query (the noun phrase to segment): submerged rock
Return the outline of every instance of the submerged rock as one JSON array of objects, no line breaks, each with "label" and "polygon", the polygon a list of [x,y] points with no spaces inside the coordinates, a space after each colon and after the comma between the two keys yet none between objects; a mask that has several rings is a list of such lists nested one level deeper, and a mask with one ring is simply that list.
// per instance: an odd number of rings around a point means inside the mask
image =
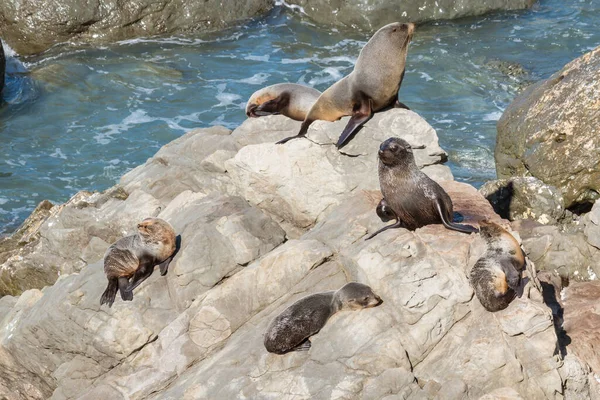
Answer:
[{"label": "submerged rock", "polygon": [[[194,130],[163,147],[153,158],[124,176],[119,185],[101,194],[81,193],[64,205],[50,208],[50,215],[34,230],[39,243],[21,254],[27,261],[53,256],[62,275],[52,286],[25,291],[19,298],[5,296],[0,301],[0,397],[42,399],[276,398],[315,399],[348,398],[450,398],[492,396],[501,388],[516,398],[559,398],[563,392],[559,346],[550,309],[544,305],[536,276],[530,274],[523,292],[506,309],[496,313],[485,312],[467,281],[470,269],[485,249],[482,238],[430,225],[414,231],[391,229],[366,242],[364,237],[384,225],[374,212],[378,202],[377,151],[380,141],[394,135],[426,147],[415,151],[418,165],[439,181],[468,225],[486,218],[505,225],[473,186],[453,181],[441,162],[446,158],[433,129],[417,114],[404,110],[390,110],[373,117],[341,153],[333,145],[346,121],[314,123],[307,138],[279,146],[272,143],[297,131],[300,123],[278,116],[248,120],[233,132],[219,127]],[[183,240],[166,276],[155,273],[135,291],[134,302],[116,300],[112,308],[100,307],[99,298],[106,285],[101,258],[109,243],[135,229],[137,220],[154,214],[170,222]],[[262,337],[271,319],[304,295],[338,288],[350,280],[368,284],[385,302],[377,308],[335,314],[312,340],[311,351],[277,355],[266,352]],[[577,388],[590,389],[582,371],[575,368],[563,373]]]},{"label": "submerged rock", "polygon": [[239,21],[260,15],[270,10],[273,6],[273,0],[262,0],[224,1],[208,0],[200,2],[190,2],[183,0],[132,0],[125,2],[110,0],[95,0],[84,2],[76,0],[64,0],[59,3],[16,0],[5,0],[0,3],[0,33],[16,52],[23,55],[35,54],[45,50],[57,43],[65,42],[74,38],[97,42],[113,41],[137,37],[169,33],[178,33],[194,31],[214,31],[228,27]]},{"label": "submerged rock", "polygon": [[337,26],[345,26],[355,29],[370,30],[374,31],[386,24],[394,22],[420,22],[434,20],[451,19],[484,14],[492,11],[522,9],[533,6],[534,0],[502,0],[468,1],[435,0],[417,1],[413,0],[400,2],[402,3],[386,0],[352,0],[348,1],[302,0],[288,0],[288,3],[302,7],[302,11],[312,19],[319,23]]},{"label": "submerged rock", "polygon": [[597,78],[600,71],[600,46],[568,64],[561,70],[546,80],[533,85],[515,99],[506,110],[498,123],[498,131],[495,155],[497,174],[499,178],[508,178],[516,176],[534,176],[548,185],[558,188],[563,196],[566,208],[570,208],[582,203],[592,203],[600,197],[600,138],[597,121],[600,117],[600,82]]}]

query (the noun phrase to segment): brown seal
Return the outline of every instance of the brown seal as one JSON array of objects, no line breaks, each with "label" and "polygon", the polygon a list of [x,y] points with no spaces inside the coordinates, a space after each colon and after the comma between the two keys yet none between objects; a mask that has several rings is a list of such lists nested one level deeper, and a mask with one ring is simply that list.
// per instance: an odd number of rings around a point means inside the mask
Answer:
[{"label": "brown seal", "polygon": [[252,94],[246,105],[246,115],[252,118],[275,114],[281,114],[298,121],[303,121],[308,113],[310,109],[320,96],[321,92],[313,88],[297,84],[284,83],[269,86],[261,89]]},{"label": "brown seal", "polygon": [[340,310],[356,310],[378,306],[383,302],[380,297],[375,294],[369,286],[355,282],[345,284],[340,290],[319,293],[307,296],[295,302],[271,321],[264,337],[264,344],[268,352],[282,354],[292,351],[307,351],[311,345],[309,337],[319,332],[331,316]]},{"label": "brown seal", "polygon": [[525,256],[517,240],[507,231],[496,223],[485,221],[480,221],[480,235],[486,241],[487,247],[486,252],[475,264],[470,273],[470,282],[481,304],[489,311],[498,311],[506,308],[515,297],[521,281],[521,272],[525,266]]},{"label": "brown seal", "polygon": [[395,223],[387,226],[370,235],[367,240],[388,229],[402,227],[413,230],[429,224],[437,224],[442,223],[446,228],[466,233],[478,232],[476,228],[470,226],[453,223],[453,205],[449,196],[442,187],[417,168],[411,146],[405,140],[398,138],[389,138],[380,145],[379,156],[379,180],[383,199],[377,207],[377,213],[383,220],[396,219]]},{"label": "brown seal", "polygon": [[404,76],[406,59],[409,43],[412,38],[414,30],[414,23],[391,23],[378,30],[371,38],[361,51],[353,71],[348,75],[328,88],[311,108],[297,135],[283,139],[277,143],[281,144],[295,138],[305,136],[310,125],[316,120],[335,121],[344,116],[352,116],[338,140],[337,147],[341,147],[375,112],[394,107],[408,108],[396,99]]},{"label": "brown seal", "polygon": [[161,275],[166,275],[169,264],[175,255],[177,248],[175,232],[169,223],[159,218],[147,218],[137,225],[138,233],[120,239],[108,248],[104,257],[104,270],[108,280],[108,285],[100,300],[100,305],[107,303],[110,308],[115,300],[117,290],[120,290],[121,298],[125,301],[131,301],[133,297],[133,290],[152,274],[155,265],[159,265]]}]

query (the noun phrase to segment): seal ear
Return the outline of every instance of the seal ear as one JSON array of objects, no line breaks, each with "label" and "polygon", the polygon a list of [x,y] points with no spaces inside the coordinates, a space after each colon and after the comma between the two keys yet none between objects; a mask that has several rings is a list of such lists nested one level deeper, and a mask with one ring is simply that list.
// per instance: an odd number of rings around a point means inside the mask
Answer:
[{"label": "seal ear", "polygon": [[371,118],[373,114],[372,107],[372,99],[368,98],[363,98],[360,103],[357,104],[358,107],[354,106],[353,113],[348,123],[339,138],[336,146],[339,148],[343,146],[354,133],[366,122]]}]

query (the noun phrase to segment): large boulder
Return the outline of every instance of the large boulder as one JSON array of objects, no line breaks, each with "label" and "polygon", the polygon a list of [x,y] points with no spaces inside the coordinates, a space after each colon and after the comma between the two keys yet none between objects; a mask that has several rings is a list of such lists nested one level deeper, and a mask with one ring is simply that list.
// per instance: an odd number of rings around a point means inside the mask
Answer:
[{"label": "large boulder", "polygon": [[597,78],[600,73],[600,46],[568,64],[561,70],[546,80],[533,85],[515,99],[505,111],[498,123],[498,131],[495,155],[497,174],[499,178],[509,178],[515,176],[533,176],[562,191],[566,209],[582,203],[589,203],[600,197],[600,165],[598,161],[600,154],[600,139],[597,122],[600,118],[600,82]]},{"label": "large boulder", "polygon": [[444,19],[451,19],[484,14],[492,11],[522,9],[530,7],[535,1],[531,0],[486,0],[482,1],[454,0],[430,0],[420,1],[412,0],[399,2],[390,0],[355,0],[345,1],[337,0],[333,1],[321,0],[288,0],[289,4],[301,7],[301,11],[317,22],[323,24],[342,26],[370,31],[374,31],[386,24],[397,21],[404,22],[419,22]]},{"label": "large boulder", "polygon": [[5,0],[0,3],[0,33],[15,51],[24,55],[37,53],[45,50],[55,44],[76,38],[85,40],[102,41],[112,41],[142,36],[193,31],[212,31],[233,25],[237,21],[254,17],[270,10],[273,6],[273,0],[207,0],[200,2],[193,2],[182,0],[134,0],[128,1],[106,0],[93,0],[82,2],[78,0],[58,0],[42,1],[20,0]]}]

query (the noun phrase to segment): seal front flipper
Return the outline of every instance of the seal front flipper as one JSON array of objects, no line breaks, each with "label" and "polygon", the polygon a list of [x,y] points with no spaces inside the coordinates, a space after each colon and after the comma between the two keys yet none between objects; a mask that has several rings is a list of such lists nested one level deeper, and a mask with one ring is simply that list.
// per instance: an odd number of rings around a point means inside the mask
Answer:
[{"label": "seal front flipper", "polygon": [[348,123],[340,136],[336,145],[338,148],[342,147],[357,130],[366,122],[371,118],[373,114],[372,107],[372,99],[364,99],[354,107],[352,115]]},{"label": "seal front flipper", "polygon": [[473,227],[469,225],[465,225],[453,223],[448,220],[444,212],[442,211],[439,200],[436,200],[436,207],[443,225],[448,229],[458,231],[464,233],[478,233],[479,231],[478,229]]},{"label": "seal front flipper", "polygon": [[100,305],[105,304],[110,308],[114,302],[119,287],[117,278],[110,278],[106,289],[102,295],[100,301]]},{"label": "seal front flipper", "polygon": [[288,137],[276,142],[276,144],[283,144],[293,139],[304,137],[305,137],[309,127],[314,121],[315,120],[305,120],[302,124],[299,132],[297,135]]},{"label": "seal front flipper", "polygon": [[153,265],[144,264],[137,269],[132,278],[131,283],[128,284],[126,291],[132,293],[135,288],[136,288],[151,275],[153,271]]},{"label": "seal front flipper", "polygon": [[308,351],[311,347],[311,343],[309,339],[307,338],[306,340],[301,343],[297,346],[290,350],[291,351],[303,351],[301,352]]},{"label": "seal front flipper", "polygon": [[379,217],[382,221],[383,222],[387,222],[391,220],[397,220],[399,219],[395,213],[389,206],[386,200],[382,199],[376,208],[376,212]]},{"label": "seal front flipper", "polygon": [[118,285],[120,293],[122,300],[127,301],[132,301],[133,299],[133,294],[132,292],[128,290],[129,282],[129,280],[125,277],[119,277],[118,280]]},{"label": "seal front flipper", "polygon": [[365,240],[369,240],[371,239],[380,233],[389,229],[401,228],[402,226],[402,222],[398,219],[395,223],[384,227],[375,232],[365,239]]}]

